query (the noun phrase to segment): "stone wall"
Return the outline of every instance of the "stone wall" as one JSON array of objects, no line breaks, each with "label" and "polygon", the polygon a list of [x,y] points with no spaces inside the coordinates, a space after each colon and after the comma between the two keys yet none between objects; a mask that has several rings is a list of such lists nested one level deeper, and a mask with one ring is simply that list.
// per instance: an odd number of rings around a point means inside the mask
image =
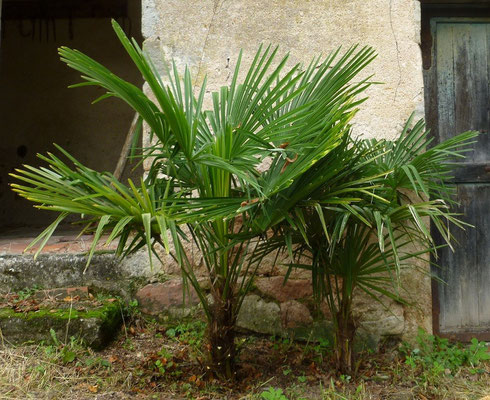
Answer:
[{"label": "stone wall", "polygon": [[[414,111],[423,117],[423,87],[420,45],[420,8],[417,0],[270,0],[266,2],[254,0],[143,0],[142,31],[145,38],[145,47],[158,64],[160,59],[174,59],[179,69],[188,64],[198,86],[206,73],[208,77],[208,90],[212,91],[229,82],[239,50],[244,49],[243,68],[250,62],[260,43],[280,44],[282,52],[291,52],[290,61],[308,63],[314,55],[328,53],[340,46],[347,48],[356,43],[373,46],[379,57],[364,71],[365,76],[375,74],[375,80],[382,83],[369,88],[369,99],[355,119],[354,128],[356,133],[366,137],[393,138],[398,135],[405,120]],[[258,315],[250,311],[259,307],[274,314],[270,320],[271,333],[312,323],[314,311],[311,306],[308,277],[301,273],[295,273],[292,280],[284,287],[281,280],[286,270],[270,262],[261,266],[254,293],[245,301],[243,315]],[[388,300],[386,309],[361,296],[356,297],[358,316],[365,330],[377,336],[390,335],[413,337],[418,325],[431,331],[430,279],[409,273],[403,276],[405,294],[419,305],[410,309]],[[168,258],[163,270],[170,278],[178,273],[178,267]],[[260,331],[252,318],[248,318],[248,327]],[[196,266],[200,263],[199,256],[195,255]]]}]

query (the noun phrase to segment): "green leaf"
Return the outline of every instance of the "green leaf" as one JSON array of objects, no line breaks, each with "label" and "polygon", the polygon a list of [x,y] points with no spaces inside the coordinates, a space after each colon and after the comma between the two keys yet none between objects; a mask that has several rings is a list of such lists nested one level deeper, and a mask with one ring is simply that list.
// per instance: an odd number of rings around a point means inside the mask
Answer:
[{"label": "green leaf", "polygon": [[151,219],[152,217],[150,213],[145,213],[141,215],[141,216],[144,228],[146,244],[148,252],[149,260],[151,269],[153,268],[152,257],[152,247],[151,238],[152,234],[151,223]]},{"label": "green leaf", "polygon": [[65,212],[59,215],[52,224],[47,227],[41,234],[28,245],[24,251],[25,252],[35,245],[41,240],[41,243],[38,248],[38,249],[34,255],[34,259],[36,259],[58,226],[61,222],[69,214]]},{"label": "green leaf", "polygon": [[111,216],[109,215],[103,215],[100,219],[100,220],[97,226],[88,255],[88,256],[84,272],[85,273],[90,263],[95,251],[97,243],[98,243],[106,225],[110,220]]},{"label": "green leaf", "polygon": [[62,359],[63,363],[69,363],[73,362],[76,358],[76,353],[72,351],[68,350],[64,350],[63,353],[63,357]]},{"label": "green leaf", "polygon": [[318,215],[323,229],[325,234],[325,236],[328,242],[330,242],[330,236],[328,233],[328,232],[322,208],[321,208],[320,204],[316,203],[314,206],[315,210],[316,210]]}]

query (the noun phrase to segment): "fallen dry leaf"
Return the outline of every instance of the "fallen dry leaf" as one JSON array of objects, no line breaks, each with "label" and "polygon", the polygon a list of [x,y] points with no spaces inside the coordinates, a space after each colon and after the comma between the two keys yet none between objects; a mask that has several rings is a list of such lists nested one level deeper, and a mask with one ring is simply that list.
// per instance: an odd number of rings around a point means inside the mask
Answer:
[{"label": "fallen dry leaf", "polygon": [[88,388],[89,391],[93,393],[97,393],[98,391],[98,386],[96,385],[89,385]]},{"label": "fallen dry leaf", "polygon": [[196,386],[199,388],[203,388],[205,385],[205,383],[201,380],[198,378],[195,382]]}]

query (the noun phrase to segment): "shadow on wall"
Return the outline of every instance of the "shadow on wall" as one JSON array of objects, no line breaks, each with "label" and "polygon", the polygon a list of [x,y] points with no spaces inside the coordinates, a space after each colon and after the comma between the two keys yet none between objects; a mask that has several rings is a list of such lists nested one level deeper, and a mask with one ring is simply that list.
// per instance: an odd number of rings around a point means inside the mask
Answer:
[{"label": "shadow on wall", "polygon": [[[1,41],[0,46],[0,232],[6,228],[43,226],[54,219],[54,213],[34,209],[31,204],[15,195],[8,187],[9,173],[22,164],[40,165],[41,161],[36,158],[36,154],[54,150],[52,143],[57,143],[66,149],[83,163],[94,169],[113,172],[133,117],[133,112],[118,99],[109,99],[92,106],[91,101],[103,94],[102,89],[90,88],[67,89],[68,85],[80,82],[78,74],[59,61],[57,48],[63,45],[83,51],[133,83],[142,84],[141,77],[129,59],[112,30],[109,18],[59,18],[31,19],[7,18],[4,0]],[[123,25],[128,33],[141,43],[141,7],[139,1],[130,1]],[[123,178],[141,176],[142,169],[131,170],[137,163],[127,164]]]}]

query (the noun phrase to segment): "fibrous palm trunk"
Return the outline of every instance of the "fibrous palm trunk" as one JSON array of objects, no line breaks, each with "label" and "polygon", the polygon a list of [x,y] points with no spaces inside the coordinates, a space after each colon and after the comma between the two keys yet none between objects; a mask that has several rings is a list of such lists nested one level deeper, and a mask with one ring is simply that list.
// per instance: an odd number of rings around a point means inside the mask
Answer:
[{"label": "fibrous palm trunk", "polygon": [[234,310],[233,298],[224,299],[220,296],[216,294],[212,297],[214,301],[210,309],[211,313],[210,319],[208,322],[207,334],[209,358],[209,363],[208,367],[220,378],[230,380],[234,380],[236,375],[236,365],[235,358],[236,354],[235,335],[235,326],[236,318]]},{"label": "fibrous palm trunk", "polygon": [[342,299],[339,310],[336,315],[335,339],[336,341],[335,351],[336,365],[339,372],[343,374],[352,375],[353,372],[354,360],[353,344],[356,330],[351,308],[350,299]]}]

